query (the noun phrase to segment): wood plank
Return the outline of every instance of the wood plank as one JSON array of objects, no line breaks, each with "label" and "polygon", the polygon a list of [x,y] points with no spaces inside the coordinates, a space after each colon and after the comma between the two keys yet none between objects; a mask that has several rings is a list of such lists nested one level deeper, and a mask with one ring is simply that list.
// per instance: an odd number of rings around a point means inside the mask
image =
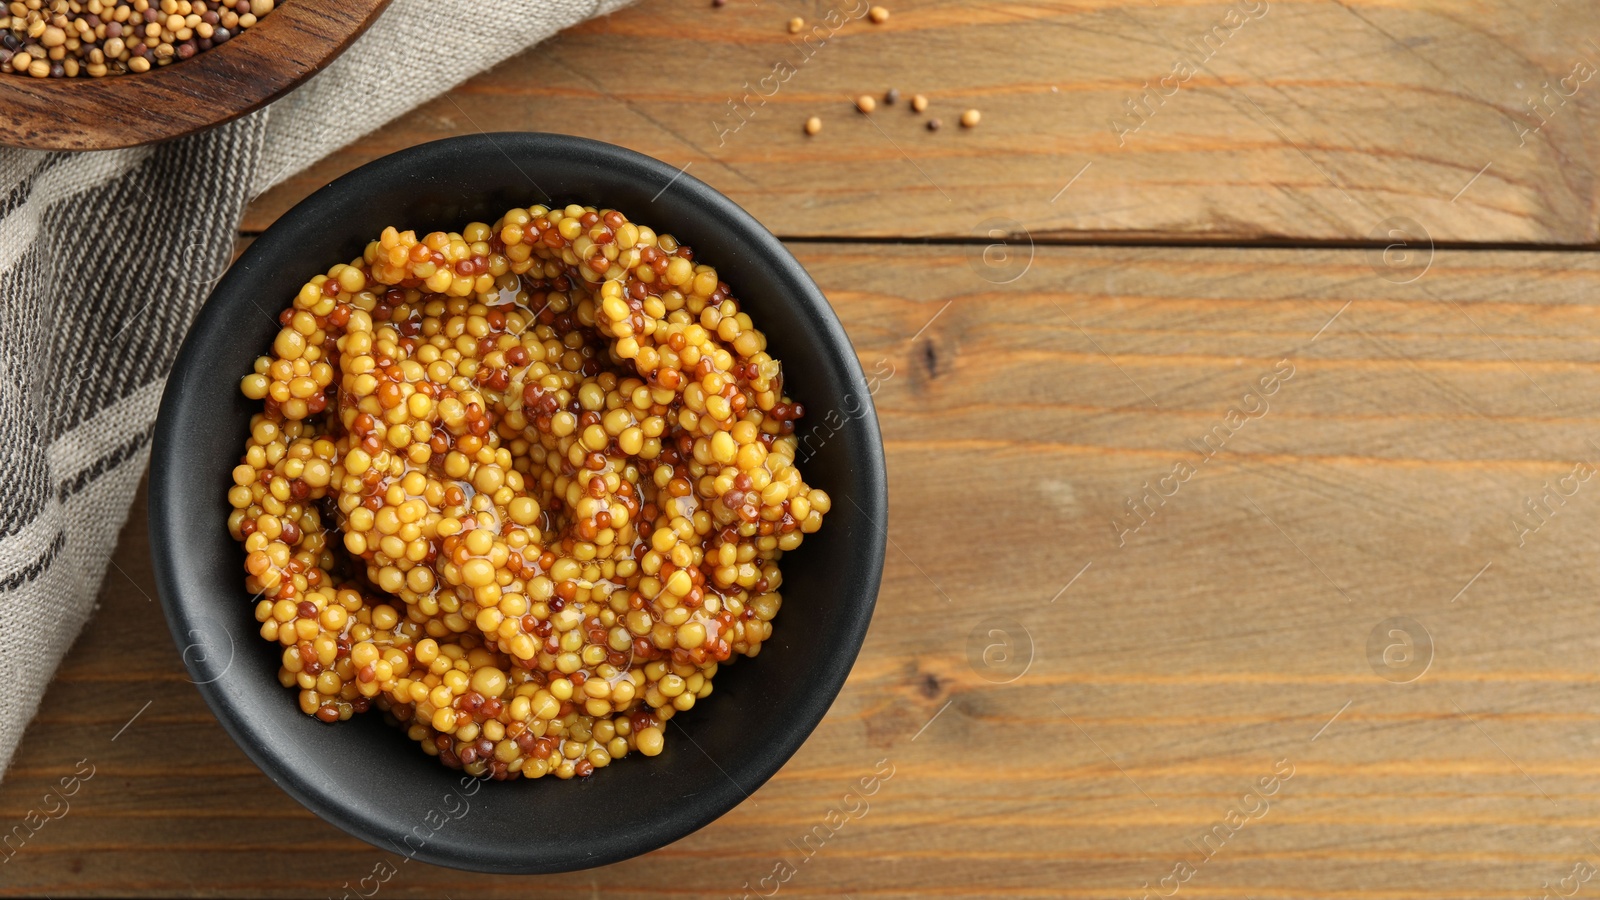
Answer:
[{"label": "wood plank", "polygon": [[[1600,11],[1591,5],[1479,0],[1471,4],[1228,0],[964,3],[953,0],[904,0],[881,26],[853,17],[866,3],[643,3],[569,31],[354,143],[259,199],[245,217],[245,229],[258,231],[315,188],[367,161],[417,143],[475,131],[548,130],[600,138],[664,159],[724,191],[782,236],[985,238],[995,229],[1046,239],[1388,241],[1386,219],[1407,216],[1439,242],[1597,243],[1594,127],[1600,52]],[[853,112],[850,97],[890,89],[927,94],[932,104],[925,117],[910,115],[904,100],[867,118]],[[956,126],[962,109],[984,113],[976,130]],[[812,114],[824,119],[824,131],[808,139],[800,126]],[[798,13],[809,29],[791,36],[784,24]],[[936,134],[922,127],[933,115],[945,124]]]},{"label": "wood plank", "polygon": [[[760,881],[879,758],[893,761],[893,779],[781,889],[787,897],[1137,897],[1184,861],[1198,864],[1182,892],[1199,897],[1458,898],[1537,896],[1583,861],[1600,862],[1599,657],[1593,652],[1592,599],[1600,588],[1600,479],[1582,480],[1537,530],[1519,535],[1511,520],[1582,460],[1600,464],[1600,256],[1568,253],[1437,251],[1425,276],[1407,284],[1365,250],[1038,247],[1026,269],[985,266],[973,248],[801,243],[794,248],[838,309],[866,370],[875,373],[891,477],[890,553],[876,622],[847,688],[803,751],[749,802],[699,833],[647,857],[589,872],[539,879],[489,879],[395,860],[314,819],[248,764],[189,688],[152,595],[142,497],[124,534],[96,616],[71,653],[0,790],[0,831],[20,821],[79,757],[97,766],[68,811],[0,868],[0,895],[338,896],[383,861],[400,866],[384,896],[737,896]],[[1194,848],[1281,759],[1294,775],[1207,861]],[[1114,522],[1135,523],[1126,506],[1183,461],[1195,470],[1121,547]],[[1417,681],[1385,650],[1389,618],[1432,642],[1431,664]],[[1024,674],[981,653],[1005,635],[1032,655]],[[1246,394],[1287,359],[1294,371],[1258,403]],[[1193,446],[1210,434],[1221,450],[1207,458]]]}]

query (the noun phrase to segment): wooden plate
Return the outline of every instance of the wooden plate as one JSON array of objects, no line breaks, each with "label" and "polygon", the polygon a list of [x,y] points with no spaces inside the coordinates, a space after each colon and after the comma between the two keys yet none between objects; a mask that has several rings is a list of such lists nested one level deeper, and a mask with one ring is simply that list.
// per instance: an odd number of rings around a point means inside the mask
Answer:
[{"label": "wooden plate", "polygon": [[0,145],[53,150],[100,150],[127,147],[174,138],[221,124],[254,110],[291,89],[337,57],[387,7],[389,0],[288,0],[254,26],[219,47],[147,73],[114,76],[42,79],[0,72]]}]

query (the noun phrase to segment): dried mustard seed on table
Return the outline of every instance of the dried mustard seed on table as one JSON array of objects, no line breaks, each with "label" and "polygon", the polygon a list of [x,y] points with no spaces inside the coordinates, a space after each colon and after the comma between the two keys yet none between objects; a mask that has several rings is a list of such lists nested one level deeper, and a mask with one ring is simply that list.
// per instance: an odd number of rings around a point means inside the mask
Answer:
[{"label": "dried mustard seed on table", "polygon": [[90,77],[143,72],[209,50],[251,27],[275,8],[276,0],[13,0],[0,9],[0,71],[42,77]]},{"label": "dried mustard seed on table", "polygon": [[494,778],[585,776],[634,750],[651,757],[663,751],[665,722],[709,696],[720,664],[759,653],[782,601],[779,558],[819,528],[832,503],[796,469],[794,424],[804,409],[783,394],[781,366],[713,268],[697,262],[691,249],[607,209],[533,206],[450,234],[386,231],[357,259],[311,279],[279,317],[282,330],[240,385],[245,396],[261,402],[229,491],[229,530],[246,549],[246,589],[260,597],[255,612],[262,636],[283,646],[279,682],[297,691],[302,711],[331,724],[378,706],[447,766]]}]

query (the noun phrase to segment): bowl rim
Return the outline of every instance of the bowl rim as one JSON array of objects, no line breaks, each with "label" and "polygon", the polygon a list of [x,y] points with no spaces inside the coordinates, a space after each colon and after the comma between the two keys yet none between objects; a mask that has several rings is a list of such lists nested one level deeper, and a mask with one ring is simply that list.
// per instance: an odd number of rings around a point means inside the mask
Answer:
[{"label": "bowl rim", "polygon": [[[381,157],[325,185],[282,215],[246,249],[215,286],[187,333],[167,377],[154,430],[148,482],[148,524],[153,569],[160,601],[177,648],[208,624],[208,608],[218,601],[185,593],[180,572],[189,551],[166,537],[186,510],[180,499],[189,483],[173,461],[182,436],[175,431],[187,389],[180,373],[205,366],[198,345],[254,303],[240,288],[252,264],[270,263],[293,246],[292,236],[314,229],[324,213],[363,195],[351,187],[386,180],[391,169],[462,153],[576,155],[646,173],[650,181],[687,198],[679,202],[713,218],[782,277],[781,302],[800,306],[849,392],[866,399],[862,448],[866,456],[851,462],[866,471],[864,494],[850,498],[871,526],[853,537],[871,576],[861,587],[863,601],[840,612],[835,651],[813,693],[818,702],[795,712],[798,725],[763,747],[753,776],[739,783],[727,774],[707,792],[715,795],[706,814],[689,816],[674,808],[659,822],[622,833],[605,846],[591,849],[580,859],[542,859],[536,851],[465,858],[451,853],[448,841],[426,844],[411,856],[451,868],[502,874],[549,874],[604,865],[650,852],[699,830],[739,805],[782,768],[809,738],[842,689],[862,647],[876,605],[887,547],[887,471],[875,406],[853,346],[821,290],[778,238],[729,198],[682,170],[626,148],[590,139],[556,133],[504,132],[452,137],[415,146]],[[182,651],[183,663],[210,710],[236,745],[279,787],[323,820],[382,850],[391,837],[373,808],[324,794],[307,776],[282,763],[269,731],[236,711],[219,682],[209,678],[202,659]]]}]

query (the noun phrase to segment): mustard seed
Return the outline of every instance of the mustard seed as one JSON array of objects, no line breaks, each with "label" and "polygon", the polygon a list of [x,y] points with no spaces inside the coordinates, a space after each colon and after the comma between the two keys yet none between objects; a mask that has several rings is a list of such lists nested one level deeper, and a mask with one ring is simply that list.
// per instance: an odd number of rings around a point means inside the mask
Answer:
[{"label": "mustard seed", "polygon": [[0,71],[39,77],[96,77],[149,71],[209,50],[253,25],[276,8],[279,0],[38,0],[16,0],[0,10]]},{"label": "mustard seed", "polygon": [[928,99],[923,94],[914,94],[910,101],[910,107],[915,113],[920,113],[926,110],[928,106]]},{"label": "mustard seed", "polygon": [[938,131],[942,126],[942,121],[936,117],[928,120],[925,127],[930,131]]},{"label": "mustard seed", "polygon": [[884,103],[887,105],[892,105],[897,102],[900,96],[899,89],[891,88],[884,94]]},{"label": "mustard seed", "polygon": [[790,19],[787,26],[788,30],[791,34],[800,32],[804,27],[805,23],[803,18],[797,16]]},{"label": "mustard seed", "polygon": [[822,128],[822,120],[818,117],[813,116],[807,119],[804,126],[805,133],[809,135],[816,135]]},{"label": "mustard seed", "polygon": [[872,6],[869,11],[869,18],[875,24],[881,24],[889,18],[890,14],[889,10],[882,6]]},{"label": "mustard seed", "polygon": [[855,104],[858,110],[864,114],[870,114],[876,109],[876,101],[872,96],[864,94],[856,98]]},{"label": "mustard seed", "polygon": [[979,110],[975,109],[968,109],[961,114],[960,122],[963,127],[970,128],[976,127],[979,123],[981,119],[981,114]]}]

